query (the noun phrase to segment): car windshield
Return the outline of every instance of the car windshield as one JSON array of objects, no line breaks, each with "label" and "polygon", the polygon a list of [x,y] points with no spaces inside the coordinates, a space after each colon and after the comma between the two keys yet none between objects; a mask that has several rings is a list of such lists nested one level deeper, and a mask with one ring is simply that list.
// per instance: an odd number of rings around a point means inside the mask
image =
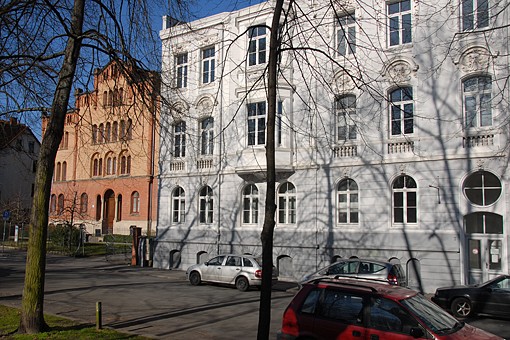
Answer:
[{"label": "car windshield", "polygon": [[464,325],[433,303],[426,299],[423,295],[418,294],[410,298],[400,301],[405,306],[428,327],[432,331],[437,334],[441,334],[454,332]]}]

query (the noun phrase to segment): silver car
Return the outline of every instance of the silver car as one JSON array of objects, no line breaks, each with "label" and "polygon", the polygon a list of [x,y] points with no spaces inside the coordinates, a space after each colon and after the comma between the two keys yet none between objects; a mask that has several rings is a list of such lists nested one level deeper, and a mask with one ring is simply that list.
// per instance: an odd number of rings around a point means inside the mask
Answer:
[{"label": "silver car", "polygon": [[312,279],[325,276],[333,277],[338,276],[372,280],[380,281],[394,285],[407,286],[405,272],[400,264],[368,259],[351,258],[353,259],[342,259],[309,275],[305,275],[300,282],[303,283]]},{"label": "silver car", "polygon": [[[229,284],[235,285],[240,291],[247,291],[250,286],[260,287],[262,276],[262,262],[260,258],[248,255],[224,254],[215,257],[204,263],[190,266],[186,272],[186,276],[192,285],[198,285],[202,282],[209,282]],[[276,270],[274,269],[272,274],[273,282],[278,279]]]}]

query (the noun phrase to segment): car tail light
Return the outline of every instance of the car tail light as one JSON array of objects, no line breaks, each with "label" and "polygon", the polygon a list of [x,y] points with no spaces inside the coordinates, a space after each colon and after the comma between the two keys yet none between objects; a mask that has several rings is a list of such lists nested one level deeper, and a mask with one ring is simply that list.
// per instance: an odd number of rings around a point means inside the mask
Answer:
[{"label": "car tail light", "polygon": [[297,320],[295,313],[291,308],[287,308],[284,313],[282,320],[282,327],[281,332],[286,335],[290,335],[296,337],[299,335],[299,328]]},{"label": "car tail light", "polygon": [[396,275],[392,274],[388,274],[388,277],[387,278],[389,283],[394,285],[398,285],[398,279]]},{"label": "car tail light", "polygon": [[255,273],[255,277],[258,278],[262,278],[262,270],[256,270]]}]

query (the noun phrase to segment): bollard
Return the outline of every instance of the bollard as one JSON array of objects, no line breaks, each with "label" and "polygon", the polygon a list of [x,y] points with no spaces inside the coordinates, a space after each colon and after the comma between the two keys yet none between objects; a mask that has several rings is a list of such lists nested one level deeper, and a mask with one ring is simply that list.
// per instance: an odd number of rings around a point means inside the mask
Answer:
[{"label": "bollard", "polygon": [[96,329],[98,330],[102,329],[102,313],[101,302],[96,302]]}]

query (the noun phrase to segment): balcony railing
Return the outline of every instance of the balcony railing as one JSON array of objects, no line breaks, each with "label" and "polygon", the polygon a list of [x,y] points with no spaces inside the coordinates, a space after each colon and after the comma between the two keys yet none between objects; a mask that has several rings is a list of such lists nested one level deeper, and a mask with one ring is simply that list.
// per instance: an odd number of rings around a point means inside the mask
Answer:
[{"label": "balcony railing", "polygon": [[214,164],[213,159],[207,158],[203,158],[205,159],[201,159],[197,160],[196,167],[197,165],[197,169],[210,169],[212,168]]},{"label": "balcony railing", "polygon": [[338,146],[333,148],[333,154],[334,158],[353,157],[357,156],[357,147],[356,145],[352,145],[350,146]]},{"label": "balcony railing", "polygon": [[177,172],[184,171],[185,169],[185,161],[180,160],[170,161],[170,167],[169,167],[171,172]]},{"label": "balcony railing", "polygon": [[409,153],[414,151],[414,142],[412,141],[403,141],[401,142],[391,142],[387,144],[387,150],[388,154]]},{"label": "balcony railing", "polygon": [[485,146],[490,146],[494,145],[494,134],[490,134],[486,135],[482,135],[463,137],[463,147],[466,148],[471,148]]}]

